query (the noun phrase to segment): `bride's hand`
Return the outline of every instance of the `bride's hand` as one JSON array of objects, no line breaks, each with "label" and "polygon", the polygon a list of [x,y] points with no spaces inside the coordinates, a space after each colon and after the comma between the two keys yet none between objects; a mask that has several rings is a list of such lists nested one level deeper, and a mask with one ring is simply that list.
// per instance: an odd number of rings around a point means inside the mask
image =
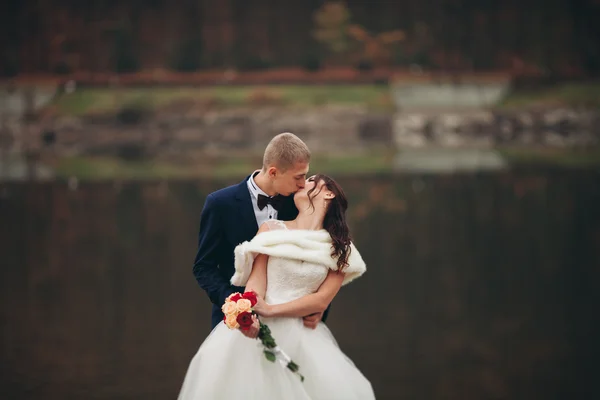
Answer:
[{"label": "bride's hand", "polygon": [[253,310],[259,315],[265,317],[271,317],[272,311],[272,307],[268,304],[259,296],[257,296],[257,303],[253,306]]},{"label": "bride's hand", "polygon": [[244,330],[240,329],[240,332],[245,336],[249,338],[253,339],[257,338],[260,328],[260,325],[258,319],[254,314],[252,317],[253,320],[253,324],[246,330]]}]

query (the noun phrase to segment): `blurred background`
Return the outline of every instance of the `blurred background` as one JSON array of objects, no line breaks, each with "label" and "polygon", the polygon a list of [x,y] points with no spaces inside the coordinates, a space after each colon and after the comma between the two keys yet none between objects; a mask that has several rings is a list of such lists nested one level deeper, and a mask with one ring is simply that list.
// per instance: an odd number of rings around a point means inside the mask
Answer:
[{"label": "blurred background", "polygon": [[273,136],[287,130],[300,136],[314,152],[310,171],[326,173],[338,180],[350,196],[349,218],[354,238],[369,268],[365,276],[343,289],[333,303],[328,322],[341,347],[372,382],[379,399],[600,399],[595,368],[600,356],[600,317],[600,0],[368,0],[338,1],[306,0],[3,0],[0,15],[0,399],[175,399],[192,356],[210,331],[210,302],[192,275],[200,213],[207,193],[241,180],[261,165],[262,150]]}]

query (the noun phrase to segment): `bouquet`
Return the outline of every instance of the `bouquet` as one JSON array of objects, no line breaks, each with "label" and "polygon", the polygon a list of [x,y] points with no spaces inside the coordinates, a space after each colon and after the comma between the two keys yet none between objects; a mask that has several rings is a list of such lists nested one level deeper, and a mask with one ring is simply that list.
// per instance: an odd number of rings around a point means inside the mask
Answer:
[{"label": "bouquet", "polygon": [[[254,321],[253,315],[256,315],[252,308],[257,302],[257,298],[255,293],[251,291],[243,294],[236,292],[227,297],[221,309],[224,314],[224,323],[230,329],[236,329],[247,330],[253,325]],[[299,376],[302,382],[304,378],[299,372],[299,366],[286,354],[279,348],[271,334],[270,328],[259,320],[259,329],[258,338],[264,347],[263,352],[267,360],[274,362],[279,359],[280,364]]]}]

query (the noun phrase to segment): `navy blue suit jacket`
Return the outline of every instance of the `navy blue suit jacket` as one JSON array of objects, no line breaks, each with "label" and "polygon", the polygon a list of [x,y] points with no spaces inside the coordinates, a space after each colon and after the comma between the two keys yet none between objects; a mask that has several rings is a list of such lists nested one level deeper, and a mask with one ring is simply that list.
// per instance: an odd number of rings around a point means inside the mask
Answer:
[{"label": "navy blue suit jacket", "polygon": [[[194,276],[199,284],[207,293],[213,305],[212,310],[212,327],[214,328],[224,317],[221,307],[227,296],[236,291],[243,292],[245,288],[232,286],[230,280],[234,273],[234,248],[242,242],[251,240],[256,234],[258,229],[250,193],[247,186],[249,176],[240,183],[208,194],[201,216],[198,247],[193,269]],[[293,201],[293,196],[285,197],[283,207],[278,212],[278,220],[291,220],[295,218],[298,212]],[[322,318],[325,322],[327,311]]]}]

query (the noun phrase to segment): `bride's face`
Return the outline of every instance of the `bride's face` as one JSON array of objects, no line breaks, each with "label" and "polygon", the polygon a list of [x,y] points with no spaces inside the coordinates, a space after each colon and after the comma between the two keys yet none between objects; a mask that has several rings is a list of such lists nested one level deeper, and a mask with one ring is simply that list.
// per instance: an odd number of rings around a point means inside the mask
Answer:
[{"label": "bride's face", "polygon": [[310,208],[309,193],[310,192],[310,197],[315,207],[317,207],[334,197],[332,192],[327,188],[323,180],[316,181],[315,176],[311,176],[306,181],[304,187],[297,192],[294,197],[295,204],[299,210]]}]

